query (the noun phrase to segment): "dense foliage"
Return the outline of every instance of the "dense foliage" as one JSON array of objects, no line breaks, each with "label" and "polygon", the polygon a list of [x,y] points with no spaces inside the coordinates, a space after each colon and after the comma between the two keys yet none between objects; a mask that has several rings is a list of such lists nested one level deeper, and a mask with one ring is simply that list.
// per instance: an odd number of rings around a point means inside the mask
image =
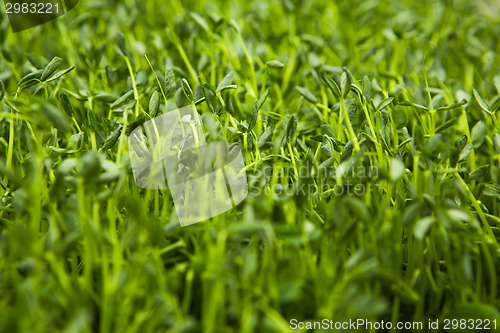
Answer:
[{"label": "dense foliage", "polygon": [[[500,20],[495,8],[481,1],[338,1],[131,1],[82,0],[73,11],[45,25],[13,35],[4,13],[0,22],[0,97],[0,325],[0,332],[289,332],[289,320],[356,319],[403,321],[450,318],[499,319],[500,221],[500,127],[497,110],[500,106]],[[181,228],[168,190],[143,190],[135,184],[128,154],[127,133],[154,116],[195,102],[209,140],[236,142],[243,148],[250,194],[236,209],[202,223]]]}]

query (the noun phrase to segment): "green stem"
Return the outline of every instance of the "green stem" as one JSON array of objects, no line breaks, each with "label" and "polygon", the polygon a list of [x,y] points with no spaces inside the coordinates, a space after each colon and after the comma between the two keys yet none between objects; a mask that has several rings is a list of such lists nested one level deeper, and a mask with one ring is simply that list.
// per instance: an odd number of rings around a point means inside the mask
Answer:
[{"label": "green stem", "polygon": [[353,130],[351,122],[348,114],[347,109],[345,102],[345,99],[341,97],[340,100],[341,106],[341,110],[343,114],[345,121],[346,126],[347,126],[350,138],[351,139],[356,150],[357,151],[359,151],[360,147],[356,136]]},{"label": "green stem", "polygon": [[135,105],[135,113],[136,117],[139,116],[139,98],[138,89],[137,91],[135,76],[130,62],[127,56],[124,56],[131,79],[132,83],[133,90],[134,94],[134,98],[136,102]]},{"label": "green stem", "polygon": [[458,179],[468,196],[480,219],[487,233],[495,243],[498,247],[498,242],[481,207],[478,201],[475,197],[470,189],[459,174],[458,172],[454,172],[455,177]]}]

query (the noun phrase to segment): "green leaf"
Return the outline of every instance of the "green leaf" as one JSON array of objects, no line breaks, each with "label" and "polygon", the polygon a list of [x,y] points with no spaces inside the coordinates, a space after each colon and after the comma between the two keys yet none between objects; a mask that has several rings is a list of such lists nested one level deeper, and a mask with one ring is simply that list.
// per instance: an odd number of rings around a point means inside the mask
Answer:
[{"label": "green leaf", "polygon": [[485,139],[486,129],[484,122],[480,121],[474,126],[474,127],[471,132],[471,140],[474,147],[475,148],[476,148],[480,147],[484,140]]},{"label": "green leaf", "polygon": [[414,235],[416,239],[422,240],[428,232],[430,229],[435,219],[431,216],[427,216],[417,221],[414,227]]},{"label": "green leaf", "polygon": [[459,118],[451,118],[443,124],[439,126],[436,130],[437,134],[438,133],[442,132],[449,128],[453,126],[457,123],[458,119]]},{"label": "green leaf", "polygon": [[334,145],[331,138],[330,139],[327,135],[323,135],[321,148],[323,152],[326,156],[331,157],[334,155]]},{"label": "green leaf", "polygon": [[229,25],[238,33],[236,34],[241,34],[241,29],[238,24],[234,18],[233,18],[229,20]]},{"label": "green leaf", "polygon": [[317,103],[317,99],[308,88],[297,86],[295,89],[307,100],[312,103],[315,104]]},{"label": "green leaf", "polygon": [[492,138],[495,148],[498,154],[499,152],[500,154],[500,135],[498,134],[494,134]]},{"label": "green leaf", "polygon": [[194,12],[190,12],[191,16],[200,26],[203,30],[208,31],[209,31],[209,27],[205,19],[200,15]]},{"label": "green leaf", "polygon": [[67,94],[63,92],[59,92],[58,95],[57,95],[63,109],[68,116],[73,116],[74,112],[73,108],[70,102]]},{"label": "green leaf", "polygon": [[380,102],[377,107],[377,111],[380,111],[387,107],[387,106],[391,104],[394,99],[393,97],[388,97],[390,98],[386,98],[381,101]]},{"label": "green leaf", "polygon": [[337,137],[335,129],[330,125],[328,124],[322,124],[321,127],[321,133],[324,134],[325,134],[332,138],[336,138]]},{"label": "green leaf", "polygon": [[494,84],[498,94],[500,94],[500,75],[495,75],[494,79],[493,77]]},{"label": "green leaf", "polygon": [[346,202],[353,214],[356,214],[361,220],[366,221],[370,221],[371,217],[370,212],[367,205],[361,200],[355,197],[348,197]]},{"label": "green leaf", "polygon": [[[411,103],[407,101],[403,101],[399,103],[398,104],[398,105],[405,106],[411,106],[416,108],[420,110],[427,111],[429,111],[429,108],[425,106],[419,104],[413,103]],[[377,109],[378,111],[378,108]]]},{"label": "green leaf", "polygon": [[264,132],[259,136],[257,146],[258,148],[262,148],[265,144],[269,138],[273,131],[273,127],[269,126],[268,126]]},{"label": "green leaf", "polygon": [[64,70],[62,70],[58,72],[53,75],[48,79],[47,78],[47,82],[51,82],[56,80],[60,78],[70,72],[75,69],[75,65],[72,65],[72,66]]},{"label": "green leaf", "polygon": [[52,104],[44,104],[41,109],[42,112],[55,127],[60,130],[64,132],[68,132],[71,131],[71,126],[68,119],[67,118],[57,107]]},{"label": "green leaf", "polygon": [[220,91],[219,93],[221,93],[225,90],[233,89],[237,89],[239,87],[236,85],[230,85],[223,87]]},{"label": "green leaf", "polygon": [[192,90],[188,82],[184,77],[181,82],[182,88],[185,95],[188,100],[192,103],[194,102],[194,95]]},{"label": "green leaf", "polygon": [[125,132],[126,136],[129,136],[136,128],[140,126],[148,120],[144,114],[140,114],[135,120],[128,124],[130,125],[127,127]]},{"label": "green leaf", "polygon": [[342,94],[341,90],[336,81],[330,78],[325,78],[324,81],[325,83],[332,92],[333,94],[336,98],[341,98],[339,97],[343,95]]},{"label": "green leaf", "polygon": [[43,67],[43,65],[41,61],[40,61],[38,57],[37,57],[32,54],[27,54],[26,56],[28,60],[34,67],[39,69]]},{"label": "green leaf", "polygon": [[407,206],[405,208],[401,218],[402,218],[403,225],[406,225],[414,220],[421,211],[422,204],[420,201],[417,201],[413,202]]},{"label": "green leaf", "polygon": [[253,136],[251,135],[247,135],[246,139],[247,143],[248,150],[253,150],[255,145],[254,144]]},{"label": "green leaf", "polygon": [[202,87],[202,91],[208,106],[212,113],[216,113],[217,105],[216,94],[213,88],[208,84],[203,84]]},{"label": "green leaf", "polygon": [[68,159],[64,159],[60,164],[57,169],[57,173],[60,174],[64,175],[72,171],[77,165],[78,161],[74,158],[70,158]]},{"label": "green leaf", "polygon": [[123,126],[119,125],[116,130],[113,131],[106,139],[102,147],[100,148],[103,150],[107,150],[109,149],[116,143],[120,136],[122,131],[122,127]]},{"label": "green leaf", "polygon": [[439,107],[436,109],[434,110],[439,111],[447,111],[455,109],[467,104],[469,102],[465,99],[464,98],[461,102],[455,103],[451,105],[447,106]]},{"label": "green leaf", "polygon": [[116,37],[117,45],[123,56],[127,56],[127,50],[125,38],[122,32],[120,31],[118,31]]},{"label": "green leaf", "polygon": [[185,96],[184,91],[181,84],[181,86],[175,91],[174,98],[173,96],[176,106],[179,107],[183,106],[185,102]]},{"label": "green leaf", "polygon": [[150,99],[149,106],[149,114],[151,118],[154,118],[157,114],[159,109],[160,103],[158,91],[155,90],[152,95]]},{"label": "green leaf", "polygon": [[459,158],[458,162],[464,161],[473,149],[473,145],[471,144],[469,144],[464,147],[459,156]]},{"label": "green leaf", "polygon": [[392,159],[390,163],[389,174],[390,178],[392,181],[396,181],[400,179],[404,176],[405,170],[406,168],[403,162],[400,158],[394,157]]},{"label": "green leaf", "polygon": [[[459,303],[454,305],[452,309],[450,309],[448,316],[450,319],[465,320],[476,320],[479,318],[484,318],[489,320],[487,322],[483,320],[483,326],[486,322],[490,323],[495,326],[487,325],[493,328],[491,331],[497,330],[492,327],[496,326],[498,321],[500,321],[500,314],[497,307],[483,303],[477,302],[473,303]],[[474,329],[468,330],[464,330],[460,329],[455,331],[469,332],[479,331]],[[490,327],[489,328],[483,331],[490,331]]]},{"label": "green leaf", "polygon": [[137,87],[141,87],[145,86],[147,82],[147,78],[145,73],[143,70],[139,70],[137,74],[135,79],[136,81],[136,85]]},{"label": "green leaf", "polygon": [[296,114],[294,114],[290,116],[286,129],[286,135],[288,139],[288,142],[292,142],[295,135],[298,124],[298,119]]},{"label": "green leaf", "polygon": [[492,168],[492,172],[491,174],[493,182],[497,185],[500,185],[500,164]]},{"label": "green leaf", "polygon": [[404,107],[398,106],[391,111],[392,118],[397,129],[402,128],[406,126],[407,125],[409,120],[408,115]]},{"label": "green leaf", "polygon": [[62,61],[62,59],[58,57],[54,57],[45,68],[43,71],[41,76],[40,79],[42,82],[49,78],[59,67]]},{"label": "green leaf", "polygon": [[114,163],[108,160],[103,160],[101,165],[103,172],[99,175],[97,179],[98,183],[102,184],[103,183],[108,183],[113,181],[119,178],[121,173],[117,165]]},{"label": "green leaf", "polygon": [[353,123],[355,122],[357,113],[357,105],[354,99],[348,98],[345,102],[347,111],[348,113],[349,120]]},{"label": "green leaf", "polygon": [[267,99],[269,94],[270,90],[268,87],[262,94],[259,98],[259,105],[262,107]]},{"label": "green leaf", "polygon": [[26,74],[18,83],[18,89],[19,91],[25,88],[31,87],[32,86],[40,82],[40,78],[42,73],[43,73],[43,70],[37,70],[37,71],[30,73]]},{"label": "green leaf", "polygon": [[448,216],[453,220],[462,222],[462,221],[466,222],[470,222],[471,218],[470,217],[464,210],[458,209],[448,209],[447,212]]},{"label": "green leaf", "polygon": [[116,97],[106,92],[101,90],[102,91],[99,91],[94,94],[94,98],[96,101],[100,101],[108,104],[114,102],[116,99]]},{"label": "green leaf", "polygon": [[468,139],[466,135],[462,135],[460,138],[455,141],[455,147],[461,151],[463,149],[464,149],[467,143]]},{"label": "green leaf", "polygon": [[322,163],[320,165],[318,169],[319,170],[318,174],[320,177],[324,177],[329,174],[327,173],[329,172],[331,167],[333,166],[336,161],[335,157],[333,156],[331,156]]},{"label": "green leaf", "polygon": [[2,55],[7,62],[11,63],[13,62],[13,58],[11,52],[10,52],[6,49],[5,48],[1,48],[0,50]]},{"label": "green leaf", "polygon": [[3,97],[4,97],[6,92],[5,90],[5,86],[3,81],[1,79],[0,81],[0,101],[2,101]]},{"label": "green leaf", "polygon": [[282,69],[284,66],[284,64],[278,60],[272,60],[267,62],[266,61],[266,65],[271,68],[278,69]]},{"label": "green leaf", "polygon": [[97,152],[93,150],[87,152],[79,159],[78,164],[79,176],[88,179],[93,179],[97,180],[97,177],[101,168],[100,165],[100,161]]},{"label": "green leaf", "polygon": [[171,65],[167,64],[165,68],[165,86],[166,92],[165,90],[166,97],[167,99],[171,99],[174,95],[176,90],[175,77],[174,71]]},{"label": "green leaf", "polygon": [[483,189],[483,194],[487,196],[492,196],[496,197],[500,196],[500,188],[496,186],[487,184]]},{"label": "green leaf", "polygon": [[481,108],[482,109],[488,113],[491,114],[490,108],[489,108],[488,104],[484,101],[475,88],[473,89],[473,93],[477,102]]},{"label": "green leaf", "polygon": [[489,164],[487,164],[473,171],[470,175],[470,179],[473,180],[477,180],[485,176],[489,170]]},{"label": "green leaf", "polygon": [[317,142],[323,142],[323,135],[317,135],[309,137],[309,139]]},{"label": "green leaf", "polygon": [[223,90],[232,86],[234,75],[233,71],[230,71],[220,82],[216,90],[217,95],[218,94]]},{"label": "green leaf", "polygon": [[133,90],[129,90],[129,91],[120,97],[114,102],[110,105],[111,110],[112,109],[115,109],[126,102],[126,101],[132,97],[134,93]]},{"label": "green leaf", "polygon": [[383,127],[379,130],[379,134],[382,140],[384,148],[387,150],[390,150],[391,142],[391,128],[388,116],[381,114],[381,127]]},{"label": "green leaf", "polygon": [[253,104],[253,108],[252,117],[249,124],[247,131],[249,134],[254,127],[257,121],[258,116],[258,112],[260,108],[260,105],[258,100],[256,99]]},{"label": "green leaf", "polygon": [[351,90],[352,80],[350,76],[347,72],[344,72],[341,76],[341,86],[342,96],[345,98]]},{"label": "green leaf", "polygon": [[340,162],[342,162],[349,158],[352,154],[354,146],[352,142],[350,141],[348,141],[344,148],[344,150],[341,156]]}]

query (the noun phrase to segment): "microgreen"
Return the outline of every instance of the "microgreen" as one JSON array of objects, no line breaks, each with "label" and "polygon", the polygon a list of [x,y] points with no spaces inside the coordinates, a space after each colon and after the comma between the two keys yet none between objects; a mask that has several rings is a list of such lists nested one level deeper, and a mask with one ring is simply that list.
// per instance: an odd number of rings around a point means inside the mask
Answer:
[{"label": "microgreen", "polygon": [[[105,5],[86,0],[60,18],[39,27],[14,34],[7,27],[7,20],[0,21],[0,332],[289,332],[289,321],[366,319],[387,322],[455,319],[500,320],[499,275],[500,259],[500,139],[499,12],[483,1],[359,1],[233,1],[226,6],[209,0],[124,2]],[[151,120],[173,110],[195,105],[199,116],[183,118],[170,134],[169,144],[189,158],[188,143],[203,139],[182,132],[201,121],[207,140],[238,144],[245,159],[249,196],[234,209],[202,223],[180,228],[170,189],[143,189],[136,184],[131,166],[127,136]],[[188,172],[186,165],[179,165],[179,172]]]}]

